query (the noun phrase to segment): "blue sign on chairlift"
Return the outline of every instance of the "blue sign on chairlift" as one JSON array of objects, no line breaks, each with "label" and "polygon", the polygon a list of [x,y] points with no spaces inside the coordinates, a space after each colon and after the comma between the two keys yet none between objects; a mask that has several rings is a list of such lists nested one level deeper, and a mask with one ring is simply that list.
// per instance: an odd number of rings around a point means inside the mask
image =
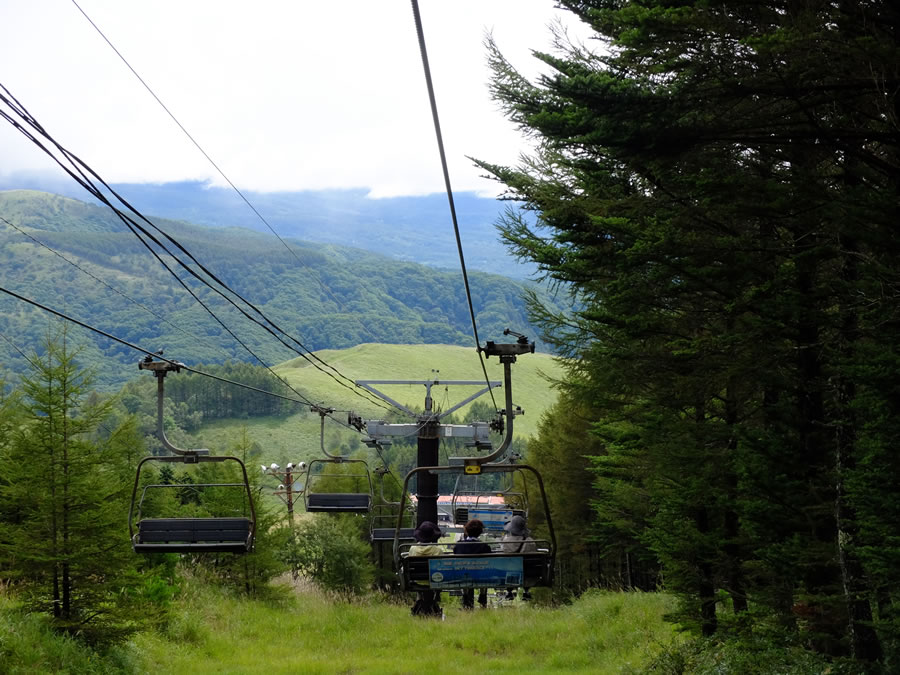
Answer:
[{"label": "blue sign on chairlift", "polygon": [[498,532],[503,531],[505,525],[513,518],[513,511],[509,509],[483,508],[468,508],[468,519],[480,519],[484,524],[485,531]]},{"label": "blue sign on chairlift", "polygon": [[501,557],[483,557],[449,556],[429,559],[429,586],[434,589],[450,589],[457,588],[521,586],[523,578],[523,560],[521,556]]}]

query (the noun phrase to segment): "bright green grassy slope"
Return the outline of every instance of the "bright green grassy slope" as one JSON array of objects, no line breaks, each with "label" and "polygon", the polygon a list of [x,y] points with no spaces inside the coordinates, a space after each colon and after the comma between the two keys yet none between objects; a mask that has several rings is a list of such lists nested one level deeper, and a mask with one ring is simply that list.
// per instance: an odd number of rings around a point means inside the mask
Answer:
[{"label": "bright green grassy slope", "polygon": [[235,598],[194,581],[184,584],[185,595],[175,602],[173,620],[160,632],[145,632],[99,659],[70,641],[49,634],[34,618],[24,619],[0,598],[0,654],[9,673],[56,672],[103,673],[263,673],[271,675],[282,673],[555,673],[637,673],[675,638],[673,627],[662,620],[663,613],[673,610],[674,599],[661,594],[590,592],[570,605],[557,608],[532,607],[517,601],[512,606],[464,613],[454,600],[445,602],[445,621],[410,617],[408,605],[387,603],[375,596],[350,604],[327,598],[313,589],[297,590],[284,586],[280,603]]},{"label": "bright green grassy slope", "polygon": [[[351,380],[485,380],[475,349],[456,346],[365,344],[344,350],[324,350],[316,354]],[[202,446],[225,452],[243,427],[247,427],[247,436],[263,448],[262,460],[279,462],[307,460],[319,454],[319,416],[305,412],[287,417],[240,420],[223,420],[205,424],[197,436]],[[535,432],[542,413],[556,400],[556,393],[547,379],[561,377],[562,368],[550,355],[538,353],[521,356],[512,367],[513,401],[525,411],[514,420],[515,436],[526,437]],[[274,367],[276,372],[310,400],[340,410],[354,410],[366,419],[384,418],[385,410],[355,394],[337,381],[301,357]],[[414,409],[424,407],[425,387],[421,385],[377,385],[378,389],[397,401]],[[432,392],[436,406],[445,410],[477,391],[479,386],[434,386]],[[503,382],[503,369],[496,358],[486,359],[489,378]],[[358,447],[358,434],[342,431],[338,425],[328,422],[328,434],[341,434],[349,440],[351,449]],[[503,388],[496,388],[494,394],[497,406],[504,406]],[[490,397],[486,394],[477,400],[490,403]],[[346,419],[346,413],[336,413],[335,418]],[[456,415],[466,413],[463,407]]]},{"label": "bright green grassy slope", "polygon": [[[347,350],[324,350],[316,354],[352,380],[470,380],[485,381],[475,348],[441,345],[410,345],[364,344]],[[540,415],[555,400],[556,395],[546,377],[559,378],[562,372],[560,365],[548,354],[537,353],[520,356],[512,367],[513,404],[521,406],[525,414],[517,417],[514,426],[516,435],[528,436],[535,432]],[[330,406],[342,409],[352,409],[366,416],[379,417],[380,409],[360,398],[302,358],[297,358],[275,367],[275,371],[294,385]],[[425,387],[421,385],[376,385],[378,389],[402,404],[419,409],[424,405]],[[446,409],[477,391],[478,386],[435,386],[432,391],[436,406]],[[497,357],[485,360],[489,379],[503,382],[503,369]],[[502,387],[493,391],[497,405],[502,408],[504,402]],[[478,400],[490,403],[490,396],[486,394]]]}]

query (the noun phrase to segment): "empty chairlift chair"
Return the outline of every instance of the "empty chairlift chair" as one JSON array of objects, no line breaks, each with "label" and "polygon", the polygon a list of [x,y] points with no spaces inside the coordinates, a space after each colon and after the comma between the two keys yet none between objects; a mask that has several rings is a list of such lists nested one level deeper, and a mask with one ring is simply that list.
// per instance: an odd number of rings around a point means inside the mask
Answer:
[{"label": "empty chairlift chair", "polygon": [[[129,517],[129,526],[133,550],[142,553],[182,553],[217,552],[246,553],[252,549],[255,530],[255,512],[248,479],[243,463],[237,457],[200,455],[195,457],[187,456],[147,457],[140,462],[135,480]],[[236,514],[195,517],[185,516],[147,517],[144,512],[147,495],[156,490],[193,490],[200,491],[220,488],[234,489],[242,492],[242,514]],[[148,462],[171,462],[192,463],[199,462],[216,462],[233,461],[240,464],[243,482],[225,483],[153,484],[144,486],[138,501],[137,494],[140,484],[141,469]]]},{"label": "empty chairlift chair", "polygon": [[[331,454],[325,449],[324,436],[324,419],[334,410],[313,405],[311,410],[320,414],[320,448],[326,459],[317,458],[310,461],[307,467],[304,496],[306,512],[349,513],[365,514],[371,512],[373,501],[373,485],[366,461]],[[346,466],[351,470],[344,473],[336,467]]]},{"label": "empty chairlift chair", "polygon": [[[157,396],[158,404],[157,434],[162,444],[173,455],[145,457],[137,467],[129,514],[129,531],[133,550],[142,553],[183,553],[216,552],[246,553],[253,548],[256,523],[254,504],[245,466],[239,458],[230,456],[212,456],[207,449],[182,450],[172,445],[165,436],[163,421],[164,378],[168,372],[179,372],[184,365],[173,361],[157,360],[148,355],[139,365],[139,369],[152,371],[157,378],[158,386]],[[138,500],[138,490],[141,484],[141,471],[148,462],[189,464],[235,462],[240,466],[241,481],[224,483],[152,484],[144,486]],[[177,490],[212,491],[220,488],[237,493],[232,500],[212,500],[189,509],[180,504],[167,503],[177,512],[162,517],[145,515],[145,506],[149,506],[148,494]],[[184,515],[191,511],[199,511],[205,515]],[[209,510],[228,510],[209,516]],[[240,502],[240,514],[232,505]]]},{"label": "empty chairlift chair", "polygon": [[[325,459],[313,459],[308,464],[306,486],[304,494],[305,505],[307,512],[353,513],[368,513],[372,510],[373,496],[372,480],[365,461],[335,457]],[[349,465],[362,471],[342,473],[328,468]]]}]

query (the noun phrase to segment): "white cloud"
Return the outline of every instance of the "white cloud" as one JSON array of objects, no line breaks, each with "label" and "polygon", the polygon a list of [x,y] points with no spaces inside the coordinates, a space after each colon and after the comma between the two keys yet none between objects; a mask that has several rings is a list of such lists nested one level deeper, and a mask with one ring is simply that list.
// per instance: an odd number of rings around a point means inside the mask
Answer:
[{"label": "white cloud", "polygon": [[[202,147],[238,187],[255,190],[289,190],[365,186],[375,196],[441,192],[444,186],[410,3],[403,0],[346,0],[340,3],[213,0],[157,0],[151,3],[114,0],[77,1]],[[92,165],[107,180],[118,182],[159,182],[193,179],[224,182],[69,0],[4,1],[0,13],[0,61],[6,65],[0,81],[64,144]],[[489,29],[508,57],[527,74],[538,65],[529,55],[530,48],[546,49],[550,40],[548,24],[558,13],[551,0],[422,0],[420,5],[453,189],[495,193],[497,186],[481,177],[464,155],[472,155],[500,163],[515,163],[526,143],[488,97],[483,37]],[[49,168],[47,160],[6,123],[0,126],[0,173]]]}]

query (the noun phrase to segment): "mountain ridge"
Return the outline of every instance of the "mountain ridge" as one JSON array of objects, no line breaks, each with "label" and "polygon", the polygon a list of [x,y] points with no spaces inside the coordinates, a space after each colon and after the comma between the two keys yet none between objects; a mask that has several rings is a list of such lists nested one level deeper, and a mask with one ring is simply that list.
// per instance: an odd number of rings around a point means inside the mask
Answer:
[{"label": "mountain ridge", "polygon": [[[112,184],[112,188],[140,211],[159,217],[215,227],[237,226],[271,234],[270,228],[283,237],[358,247],[395,258],[441,268],[459,269],[459,257],[446,194],[370,199],[367,189],[340,189],[282,192],[242,192],[265,221],[261,219],[233,189],[213,186],[199,180],[165,183],[132,183]],[[503,212],[511,205],[508,201],[483,197],[470,192],[454,193],[454,203],[467,267],[520,280],[531,279],[537,268],[512,257],[499,240],[495,225]],[[34,178],[0,177],[0,190],[27,189],[49,192],[87,201],[93,199],[77,184]]]},{"label": "mountain ridge", "polygon": [[[280,341],[249,320],[216,293],[196,281],[166,254],[156,251],[179,275],[169,274],[117,217],[105,209],[56,195],[34,192],[0,191],[0,214],[20,230],[4,226],[0,232],[0,284],[150,351],[163,347],[178,360],[206,363],[253,359],[228,332],[232,329],[265,363],[279,363],[298,355],[295,351],[343,348],[367,342],[402,344],[472,344],[471,322],[459,273],[400,261],[371,252],[333,244],[315,244],[286,238],[290,251],[271,236],[237,227],[212,229],[183,221],[154,219],[158,225],[239,294],[248,299],[283,330]],[[526,289],[541,290],[534,285],[476,271],[469,276],[481,339],[499,339],[505,326],[536,334],[529,325],[522,296]],[[0,343],[0,358],[7,369],[18,374],[28,369],[23,353],[38,345],[49,328],[46,317],[5,295],[0,304],[0,330],[15,346]],[[78,338],[86,359],[97,365],[102,386],[111,387],[127,378],[112,367],[135,363],[141,355],[118,343],[86,334]],[[225,325],[218,323],[181,287],[184,283]],[[65,255],[77,268],[58,256]]]}]

